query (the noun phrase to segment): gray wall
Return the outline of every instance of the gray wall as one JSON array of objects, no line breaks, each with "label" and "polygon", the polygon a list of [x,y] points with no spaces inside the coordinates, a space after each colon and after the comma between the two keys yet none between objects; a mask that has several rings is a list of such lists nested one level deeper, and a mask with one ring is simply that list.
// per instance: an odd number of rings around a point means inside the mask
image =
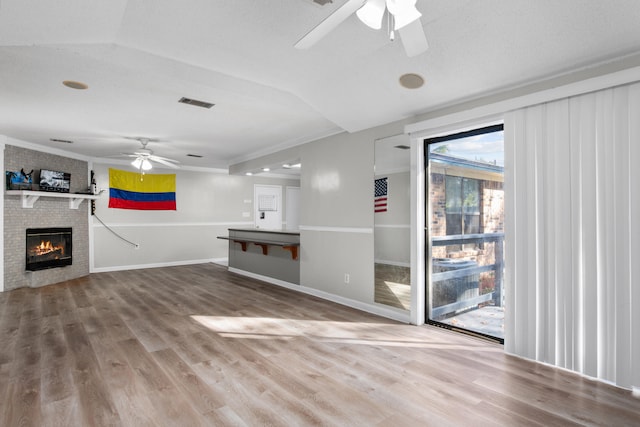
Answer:
[{"label": "gray wall", "polygon": [[[96,219],[92,217],[92,226],[94,237],[94,271],[103,271],[191,263],[226,259],[228,255],[227,241],[219,240],[216,236],[227,235],[228,227],[253,226],[253,206],[254,184],[283,185],[283,199],[285,195],[284,187],[288,185],[297,186],[299,181],[274,178],[235,176],[219,173],[184,170],[153,169],[151,173],[176,173],[176,211],[141,211],[108,208],[108,169],[133,170],[129,165],[95,164],[94,168],[98,189],[106,189],[96,204],[96,216],[122,237],[139,245],[138,249],[114,235]],[[244,212],[249,213],[249,217],[242,216]]]},{"label": "gray wall", "polygon": [[[398,122],[392,125],[350,134],[344,133],[303,145],[300,150],[302,166],[301,183],[301,214],[300,218],[301,248],[301,285],[344,298],[368,304],[374,304],[374,223],[373,200],[374,160],[374,141],[378,138],[401,133],[403,124]],[[349,274],[349,283],[345,283],[345,274]]]},{"label": "gray wall", "polygon": [[[77,210],[69,209],[69,200],[64,198],[50,198],[42,197],[36,201],[32,209],[22,208],[21,199],[16,196],[4,196],[4,289],[8,290],[23,287],[37,287],[73,279],[89,274],[88,202],[84,200]],[[26,228],[40,228],[41,227],[73,227],[73,265],[33,272],[25,272]],[[4,156],[5,171],[19,171],[23,169],[27,172],[35,168],[34,179],[40,169],[49,169],[71,173],[71,192],[86,190],[88,185],[88,169],[87,162],[6,144]]]}]

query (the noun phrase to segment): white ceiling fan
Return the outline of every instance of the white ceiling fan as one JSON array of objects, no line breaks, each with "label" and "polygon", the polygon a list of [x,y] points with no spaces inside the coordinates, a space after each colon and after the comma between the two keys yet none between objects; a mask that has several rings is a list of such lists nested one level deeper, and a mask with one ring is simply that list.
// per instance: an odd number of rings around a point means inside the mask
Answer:
[{"label": "white ceiling fan", "polygon": [[149,170],[153,167],[151,162],[155,162],[175,169],[179,168],[179,161],[154,155],[152,150],[146,148],[147,144],[153,140],[146,138],[133,138],[141,143],[142,147],[132,153],[121,153],[122,156],[134,158],[131,164],[142,173]]},{"label": "white ceiling fan", "polygon": [[415,6],[417,0],[347,0],[344,4],[309,32],[296,43],[295,47],[301,49],[308,49],[323,38],[351,15],[355,13],[362,22],[373,29],[381,29],[385,12],[388,11],[389,25],[388,29],[390,38],[393,42],[395,35],[395,31],[398,31],[407,55],[411,57],[419,55],[428,49],[428,43],[420,19],[422,15]]}]

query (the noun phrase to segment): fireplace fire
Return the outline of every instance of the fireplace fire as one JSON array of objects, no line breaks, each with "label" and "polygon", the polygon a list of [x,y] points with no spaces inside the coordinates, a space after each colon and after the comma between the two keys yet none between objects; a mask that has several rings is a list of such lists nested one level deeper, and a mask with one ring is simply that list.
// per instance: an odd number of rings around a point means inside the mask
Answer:
[{"label": "fireplace fire", "polygon": [[72,265],[72,228],[37,228],[37,229],[26,229],[26,270],[31,271],[35,271],[50,268]]}]

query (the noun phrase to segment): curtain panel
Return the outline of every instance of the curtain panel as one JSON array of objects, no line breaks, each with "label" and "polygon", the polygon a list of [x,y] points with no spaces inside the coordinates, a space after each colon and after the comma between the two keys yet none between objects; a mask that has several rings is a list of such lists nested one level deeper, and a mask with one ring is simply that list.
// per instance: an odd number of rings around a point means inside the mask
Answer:
[{"label": "curtain panel", "polygon": [[640,84],[631,84],[529,107],[506,113],[504,125],[505,130],[506,272],[506,288],[505,351],[520,356],[571,370],[628,388],[640,385]]}]

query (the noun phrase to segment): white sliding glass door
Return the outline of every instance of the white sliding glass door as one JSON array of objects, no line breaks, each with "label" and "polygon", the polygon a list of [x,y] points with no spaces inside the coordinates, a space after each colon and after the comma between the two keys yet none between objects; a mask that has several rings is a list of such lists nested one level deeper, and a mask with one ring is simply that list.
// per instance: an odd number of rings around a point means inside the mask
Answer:
[{"label": "white sliding glass door", "polygon": [[427,322],[469,331],[500,340],[504,338],[503,258],[504,244],[504,165],[502,124],[486,128],[425,140],[428,172],[427,195],[427,219],[430,272],[427,285]]}]

